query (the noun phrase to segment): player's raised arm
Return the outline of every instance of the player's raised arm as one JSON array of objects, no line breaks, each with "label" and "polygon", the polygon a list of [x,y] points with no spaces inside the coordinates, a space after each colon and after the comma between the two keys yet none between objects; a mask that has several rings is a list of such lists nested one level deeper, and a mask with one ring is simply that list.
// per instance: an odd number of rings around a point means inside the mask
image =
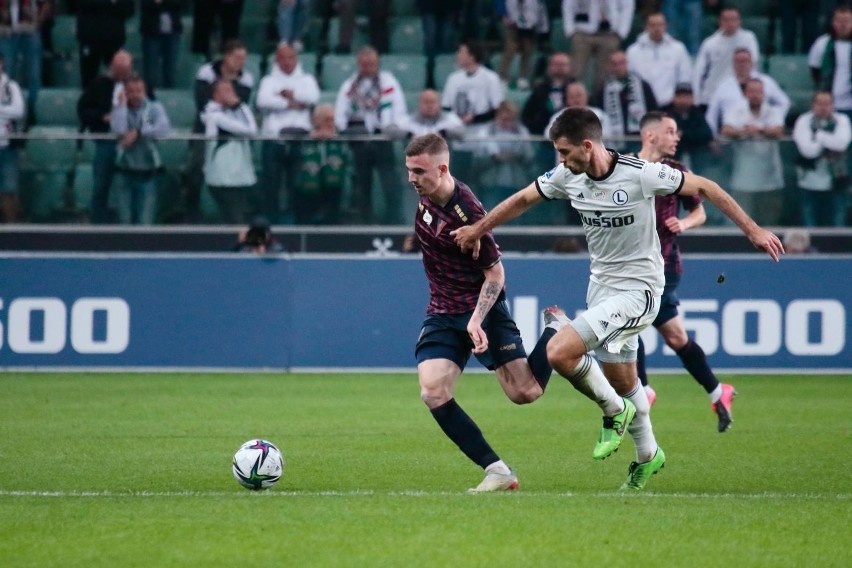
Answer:
[{"label": "player's raised arm", "polygon": [[785,252],[780,239],[773,233],[759,226],[740,206],[736,201],[715,182],[706,178],[684,171],[684,181],[681,191],[682,195],[700,195],[706,198],[718,208],[739,227],[756,248],[763,250],[768,253],[773,260],[777,262],[781,254]]},{"label": "player's raised arm", "polygon": [[463,251],[474,250],[473,258],[478,258],[478,251],[476,247],[478,239],[495,227],[519,216],[532,206],[544,199],[538,191],[534,182],[504,200],[482,218],[474,224],[461,227],[450,233]]}]

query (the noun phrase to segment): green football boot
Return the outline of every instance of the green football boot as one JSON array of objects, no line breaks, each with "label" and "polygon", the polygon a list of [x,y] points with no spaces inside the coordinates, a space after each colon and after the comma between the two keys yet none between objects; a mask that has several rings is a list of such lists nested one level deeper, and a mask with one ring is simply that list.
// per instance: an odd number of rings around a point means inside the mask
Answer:
[{"label": "green football boot", "polygon": [[654,456],[650,461],[642,463],[632,462],[629,467],[627,479],[620,489],[623,491],[642,491],[650,477],[655,474],[664,467],[666,459],[662,448],[659,446]]},{"label": "green football boot", "polygon": [[593,451],[593,459],[604,459],[617,451],[630,424],[634,418],[636,411],[634,404],[627,399],[623,399],[624,405],[624,410],[620,413],[612,417],[603,416],[603,424],[598,441]]}]

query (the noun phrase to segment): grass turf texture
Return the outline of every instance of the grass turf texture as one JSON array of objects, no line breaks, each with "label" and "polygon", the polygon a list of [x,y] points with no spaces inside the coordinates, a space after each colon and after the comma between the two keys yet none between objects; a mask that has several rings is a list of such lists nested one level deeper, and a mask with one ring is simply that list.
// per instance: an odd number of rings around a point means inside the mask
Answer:
[{"label": "grass turf texture", "polygon": [[[602,463],[590,459],[600,422],[598,410],[555,376],[544,399],[520,408],[506,400],[492,375],[464,375],[455,393],[461,405],[475,418],[496,450],[520,474],[520,492],[471,496],[466,493],[483,475],[445,438],[419,399],[415,375],[262,375],[0,374],[0,563],[5,566],[599,566],[603,564],[673,566],[850,566],[852,553],[846,544],[852,508],[852,423],[849,418],[852,376],[726,377],[738,387],[733,430],[720,435],[705,395],[691,379],[666,375],[653,382],[659,397],[652,414],[658,439],[667,452],[668,464],[641,495],[617,494],[634,453],[627,439],[619,453]],[[274,489],[257,494],[242,489],[231,476],[230,459],[240,444],[253,437],[267,438],[280,446],[286,461],[284,477]]]}]

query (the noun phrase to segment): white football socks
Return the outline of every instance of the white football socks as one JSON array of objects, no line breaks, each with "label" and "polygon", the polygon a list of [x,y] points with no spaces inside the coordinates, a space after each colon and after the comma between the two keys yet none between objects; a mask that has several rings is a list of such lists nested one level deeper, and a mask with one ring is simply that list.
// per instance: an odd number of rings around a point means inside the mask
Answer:
[{"label": "white football socks", "polygon": [[489,465],[485,468],[486,473],[497,473],[505,475],[511,474],[511,470],[506,463],[500,460]]},{"label": "white football socks", "polygon": [[719,401],[722,395],[723,390],[722,389],[722,385],[721,383],[710,393],[708,393],[711,403],[715,403]]},{"label": "white football socks", "polygon": [[579,364],[567,378],[574,388],[593,401],[601,408],[605,416],[614,416],[624,410],[624,405],[622,399],[616,392],[607,380],[595,359],[586,353],[581,359]]},{"label": "white football socks", "polygon": [[645,390],[637,380],[637,385],[632,392],[625,397],[631,401],[636,408],[636,414],[628,429],[628,431],[634,440],[637,455],[636,462],[641,463],[649,461],[654,457],[658,446],[654,436],[649,413],[650,409],[650,405]]}]

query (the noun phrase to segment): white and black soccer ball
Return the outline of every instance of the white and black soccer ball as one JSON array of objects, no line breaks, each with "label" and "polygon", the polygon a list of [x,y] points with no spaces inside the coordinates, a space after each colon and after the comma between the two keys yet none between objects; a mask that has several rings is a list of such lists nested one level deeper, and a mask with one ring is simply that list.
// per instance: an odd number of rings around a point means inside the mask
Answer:
[{"label": "white and black soccer ball", "polygon": [[252,490],[268,489],[278,482],[284,470],[284,461],[283,456],[278,447],[268,441],[260,439],[254,439],[246,442],[237,450],[233,458],[232,471],[235,478],[242,486]]}]

